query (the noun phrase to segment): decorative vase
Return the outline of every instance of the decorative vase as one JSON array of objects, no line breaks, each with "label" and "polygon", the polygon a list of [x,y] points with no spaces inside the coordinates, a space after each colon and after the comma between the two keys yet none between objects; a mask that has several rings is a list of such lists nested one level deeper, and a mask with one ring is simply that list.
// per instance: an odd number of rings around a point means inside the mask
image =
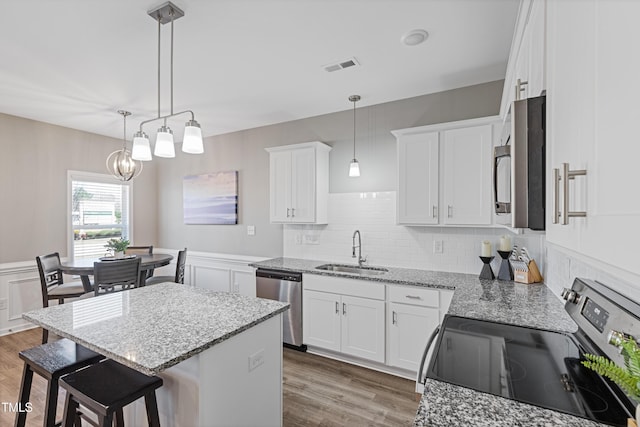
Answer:
[{"label": "decorative vase", "polygon": [[123,258],[124,256],[124,251],[115,251],[114,253],[114,257],[118,259],[119,258]]}]

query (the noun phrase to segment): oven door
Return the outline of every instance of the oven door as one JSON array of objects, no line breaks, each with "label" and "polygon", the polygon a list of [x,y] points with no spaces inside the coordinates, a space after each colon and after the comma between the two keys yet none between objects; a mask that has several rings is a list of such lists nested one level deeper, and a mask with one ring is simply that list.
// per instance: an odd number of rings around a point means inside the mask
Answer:
[{"label": "oven door", "polygon": [[625,425],[631,409],[622,404],[606,382],[594,372],[582,366],[581,361],[582,349],[573,336],[557,332],[452,316],[446,316],[427,371],[427,377],[530,404],[614,425]]}]

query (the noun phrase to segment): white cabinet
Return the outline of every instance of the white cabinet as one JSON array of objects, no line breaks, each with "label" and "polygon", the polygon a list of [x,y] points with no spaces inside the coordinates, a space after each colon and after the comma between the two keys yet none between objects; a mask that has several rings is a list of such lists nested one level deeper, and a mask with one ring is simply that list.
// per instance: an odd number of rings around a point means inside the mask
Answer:
[{"label": "white cabinet", "polygon": [[310,142],[285,146],[266,148],[270,156],[270,220],[274,223],[306,223],[327,224],[327,204],[329,181],[329,152],[331,147],[320,142]]},{"label": "white cabinet", "polygon": [[388,299],[387,313],[388,358],[387,365],[409,370],[413,372],[418,372],[421,355],[425,348],[427,339],[431,333],[439,324],[448,309],[453,292],[451,291],[393,285],[387,285]]},{"label": "white cabinet", "polygon": [[[547,2],[548,89],[547,94],[548,153],[547,172],[548,193],[547,241],[635,274],[640,274],[638,263],[640,249],[638,245],[640,216],[640,199],[637,194],[638,183],[637,160],[640,156],[640,145],[635,142],[637,138],[637,122],[640,115],[639,90],[632,83],[640,72],[640,57],[632,54],[639,41],[637,35],[637,18],[640,14],[640,2],[595,0],[587,2]],[[553,224],[553,169],[558,167],[567,162],[572,170],[586,169],[588,175],[570,180],[569,205],[571,211],[586,211],[585,218],[569,218],[569,225]]]},{"label": "white cabinet", "polygon": [[497,117],[483,118],[391,131],[397,137],[398,169],[397,224],[416,225],[491,225],[492,219],[491,165],[494,134],[493,125],[499,121]]},{"label": "white cabinet", "polygon": [[385,315],[384,286],[371,282],[335,277],[305,275],[303,293],[303,340],[305,344],[380,363],[385,362]]},{"label": "white cabinet", "polygon": [[546,87],[546,75],[545,71],[546,53],[545,49],[546,33],[546,0],[523,0],[520,6],[510,52],[501,103],[500,116],[505,117],[512,101],[541,95]]}]

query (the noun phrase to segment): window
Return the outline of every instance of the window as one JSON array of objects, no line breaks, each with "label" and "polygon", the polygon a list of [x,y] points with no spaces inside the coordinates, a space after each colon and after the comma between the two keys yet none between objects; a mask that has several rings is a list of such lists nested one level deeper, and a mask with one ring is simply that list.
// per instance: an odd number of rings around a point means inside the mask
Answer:
[{"label": "window", "polygon": [[108,175],[69,171],[68,176],[68,212],[69,226],[68,230],[69,246],[69,256],[76,259],[85,258],[96,258],[105,255],[106,251],[104,246],[109,239],[123,237],[130,240],[131,232],[131,184],[118,182]]}]

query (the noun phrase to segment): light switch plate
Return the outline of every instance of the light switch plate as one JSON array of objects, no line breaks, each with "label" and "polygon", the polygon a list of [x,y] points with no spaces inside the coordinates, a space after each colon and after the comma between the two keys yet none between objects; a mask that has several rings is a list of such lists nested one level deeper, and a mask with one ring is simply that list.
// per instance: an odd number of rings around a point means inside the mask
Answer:
[{"label": "light switch plate", "polygon": [[443,241],[441,240],[434,240],[433,243],[433,253],[436,254],[442,254],[443,252]]},{"label": "light switch plate", "polygon": [[251,236],[255,235],[255,226],[251,225],[248,225],[247,228],[247,235]]}]

